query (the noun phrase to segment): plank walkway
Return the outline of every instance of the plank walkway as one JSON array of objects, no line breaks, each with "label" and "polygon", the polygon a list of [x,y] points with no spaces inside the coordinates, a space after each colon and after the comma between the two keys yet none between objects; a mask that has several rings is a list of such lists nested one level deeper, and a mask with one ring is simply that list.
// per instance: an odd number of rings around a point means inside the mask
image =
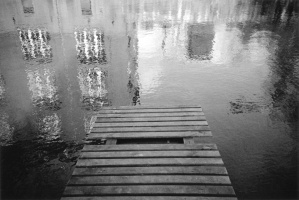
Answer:
[{"label": "plank walkway", "polygon": [[[109,200],[193,200],[237,200],[236,196],[222,159],[216,145],[211,143],[194,143],[194,137],[211,137],[212,133],[200,106],[165,106],[161,107],[141,106],[125,106],[116,108],[104,108],[96,114],[91,131],[87,137],[87,141],[107,140],[106,145],[86,144],[83,149],[72,176],[65,189],[62,200],[92,200],[96,199]],[[121,140],[143,139],[147,140],[162,139],[168,140],[172,138],[182,139],[183,144],[117,144]]]}]

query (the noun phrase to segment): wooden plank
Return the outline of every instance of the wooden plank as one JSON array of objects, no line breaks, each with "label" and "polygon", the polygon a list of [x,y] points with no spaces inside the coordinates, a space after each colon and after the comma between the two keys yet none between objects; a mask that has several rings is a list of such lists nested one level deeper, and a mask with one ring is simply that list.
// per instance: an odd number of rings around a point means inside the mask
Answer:
[{"label": "wooden plank", "polygon": [[151,127],[170,126],[206,126],[208,125],[207,121],[179,121],[175,122],[136,122],[130,123],[132,122],[108,123],[96,123],[92,126],[95,128],[100,127]]},{"label": "wooden plank", "polygon": [[189,144],[187,145],[194,144],[194,138],[192,137],[184,137],[183,141],[184,139],[184,144]]},{"label": "wooden plank", "polygon": [[164,184],[170,185],[187,184],[193,185],[194,184],[208,184],[227,185],[231,184],[230,180],[228,176],[221,176],[199,175],[135,175],[131,176],[84,176],[72,177],[68,184],[69,185],[110,185],[143,184],[159,185]]},{"label": "wooden plank", "polygon": [[116,110],[115,109],[109,110],[101,110],[96,113],[98,114],[111,114],[130,113],[168,113],[185,112],[202,112],[202,108],[165,108],[167,109],[162,108],[158,109],[155,108],[151,109],[132,109],[122,110],[124,109]]},{"label": "wooden plank", "polygon": [[203,131],[195,132],[189,131],[191,132],[133,132],[113,133],[90,133],[87,138],[89,140],[97,139],[116,138],[120,139],[137,138],[141,138],[139,139],[146,138],[173,138],[192,137],[211,137],[212,135],[213,134],[209,131]]},{"label": "wooden plank", "polygon": [[203,165],[223,165],[223,162],[221,158],[167,158],[169,159],[161,158],[147,158],[131,159],[127,158],[129,159],[79,159],[77,162],[77,167],[89,167],[120,166],[164,166],[168,165],[175,166],[184,166]]},{"label": "wooden plank", "polygon": [[225,167],[221,166],[182,166],[184,167],[178,166],[173,166],[161,167],[157,166],[159,167],[116,167],[118,168],[113,167],[109,168],[105,167],[97,168],[75,168],[73,173],[73,177],[75,175],[137,175],[144,174],[142,175],[159,174],[165,174],[163,175],[170,174],[168,175],[175,174],[180,175],[187,174],[192,175],[196,174],[198,175],[202,174],[217,175],[227,175],[227,171]]},{"label": "wooden plank", "polygon": [[233,197],[218,197],[198,196],[141,196],[137,195],[139,196],[92,196],[68,197],[62,197],[61,200],[237,200],[237,198]]},{"label": "wooden plank", "polygon": [[136,185],[131,186],[67,186],[64,192],[64,196],[71,195],[121,195],[134,194],[162,195],[160,194],[167,195],[171,195],[169,194],[176,195],[174,194],[189,195],[229,195],[234,196],[235,194],[233,188],[230,186],[213,186],[191,185]]},{"label": "wooden plank", "polygon": [[183,112],[169,113],[163,112],[165,113],[131,113],[113,114],[97,114],[97,118],[107,118],[111,117],[118,118],[134,118],[151,117],[179,117],[196,116],[204,116],[204,113],[202,112]]},{"label": "wooden plank", "polygon": [[117,139],[107,139],[106,144],[107,145],[116,145],[117,141]]},{"label": "wooden plank", "polygon": [[208,131],[210,130],[209,126],[174,126],[170,127],[122,127],[108,128],[104,128],[96,127],[91,130],[91,133],[99,133],[124,132],[159,132],[176,131],[174,132],[181,131]]},{"label": "wooden plank", "polygon": [[220,157],[220,153],[217,151],[202,151],[192,150],[188,151],[184,150],[182,151],[139,151],[111,152],[82,152],[80,158],[84,159],[87,158],[137,158],[139,157],[145,158],[165,157],[163,158],[172,157]]},{"label": "wooden plank", "polygon": [[103,107],[100,109],[105,110],[122,109],[159,109],[163,108],[161,109],[172,108],[201,108],[201,106],[199,105],[138,105],[134,106],[126,106],[110,107]]},{"label": "wooden plank", "polygon": [[114,122],[150,122],[175,121],[206,121],[206,117],[204,116],[187,116],[183,117],[157,117],[153,118],[149,117],[129,118],[114,118],[112,117],[108,118],[104,118],[98,117],[95,122],[97,123]]},{"label": "wooden plank", "polygon": [[179,144],[162,144],[164,145],[158,144],[152,144],[132,145],[115,145],[111,146],[103,145],[85,145],[82,150],[82,152],[85,151],[153,151],[160,150],[158,151],[164,150],[162,151],[169,150],[173,151],[178,150],[178,151],[185,150],[192,150],[190,149],[197,150],[217,150],[217,148],[216,144],[210,144],[206,143],[204,144],[195,144],[191,145]]}]

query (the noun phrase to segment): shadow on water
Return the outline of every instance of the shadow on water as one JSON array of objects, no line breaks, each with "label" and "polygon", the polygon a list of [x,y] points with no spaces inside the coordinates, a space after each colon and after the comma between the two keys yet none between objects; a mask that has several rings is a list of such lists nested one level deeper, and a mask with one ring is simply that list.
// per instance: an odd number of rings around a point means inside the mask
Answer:
[{"label": "shadow on water", "polygon": [[[237,194],[240,199],[273,199],[296,198],[298,191],[297,177],[299,92],[299,20],[298,16],[299,0],[202,0],[198,1],[180,0],[173,1],[163,0],[129,1],[79,0],[69,1],[47,0],[0,1],[1,18],[0,23],[0,133],[1,155],[1,197],[11,199],[58,199],[61,195],[73,169],[80,152],[85,136],[89,129],[91,116],[104,106],[136,105],[149,104],[200,104],[204,107],[212,129]],[[154,143],[154,141],[135,140],[135,144]],[[104,144],[106,141],[94,141],[95,144]],[[125,139],[118,144],[128,144]],[[180,139],[174,143],[183,143]]]}]

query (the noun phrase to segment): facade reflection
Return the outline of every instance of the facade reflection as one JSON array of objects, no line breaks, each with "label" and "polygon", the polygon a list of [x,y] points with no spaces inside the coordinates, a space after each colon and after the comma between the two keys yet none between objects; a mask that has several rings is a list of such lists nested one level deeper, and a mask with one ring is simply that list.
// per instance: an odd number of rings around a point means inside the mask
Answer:
[{"label": "facade reflection", "polygon": [[107,96],[106,83],[107,85],[106,81],[108,74],[108,73],[102,70],[98,67],[90,68],[85,66],[81,66],[80,65],[78,74],[80,89],[82,93],[81,101],[83,105],[83,107],[87,110],[97,110],[101,108],[101,107],[109,104]]},{"label": "facade reflection", "polygon": [[102,64],[106,64],[107,62],[106,54],[105,50],[104,35],[102,32],[96,29],[85,29],[81,31],[79,30],[74,32],[76,41],[77,58],[80,63],[85,64],[97,64],[95,63]]},{"label": "facade reflection", "polygon": [[61,103],[63,102],[60,102],[58,93],[58,89],[56,85],[56,79],[52,72],[48,69],[32,70],[27,69],[29,70],[26,70],[28,81],[28,87],[32,94],[32,99],[33,105],[50,110],[54,110],[52,111],[59,110],[61,107]]},{"label": "facade reflection", "polygon": [[32,29],[28,28],[30,29],[18,29],[20,42],[21,42],[21,49],[23,53],[23,58],[28,61],[33,60],[40,63],[46,63],[51,62],[52,58],[52,50],[50,45],[49,44],[50,38],[50,34],[44,29],[36,28],[38,29]]}]

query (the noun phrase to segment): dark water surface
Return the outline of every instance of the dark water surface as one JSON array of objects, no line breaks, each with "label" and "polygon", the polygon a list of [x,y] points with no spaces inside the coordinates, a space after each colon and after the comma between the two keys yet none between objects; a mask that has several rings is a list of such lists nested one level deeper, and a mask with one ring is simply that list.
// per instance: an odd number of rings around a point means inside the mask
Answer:
[{"label": "dark water surface", "polygon": [[1,192],[2,198],[52,199],[59,198],[73,170],[89,126],[92,114],[103,106],[138,105],[198,104],[202,105],[214,136],[213,141],[217,144],[226,166],[239,199],[296,199],[298,192],[298,158],[299,40],[299,20],[298,13],[299,1],[295,0],[110,0],[0,0],[0,132],[1,154]]}]

